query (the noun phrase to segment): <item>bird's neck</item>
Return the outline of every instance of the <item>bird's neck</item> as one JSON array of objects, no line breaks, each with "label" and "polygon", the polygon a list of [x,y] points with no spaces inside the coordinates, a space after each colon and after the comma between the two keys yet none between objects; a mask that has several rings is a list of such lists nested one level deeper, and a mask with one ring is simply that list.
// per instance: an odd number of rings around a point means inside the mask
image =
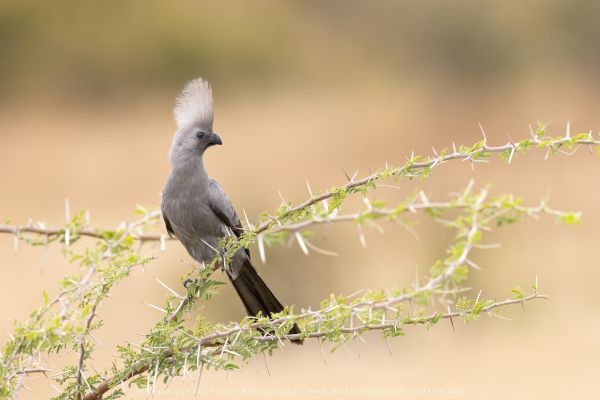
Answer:
[{"label": "bird's neck", "polygon": [[173,165],[173,175],[181,177],[185,177],[190,180],[192,180],[196,183],[204,184],[208,184],[210,178],[209,177],[204,166],[202,155],[194,154],[195,155],[190,155],[173,160],[172,167]]}]

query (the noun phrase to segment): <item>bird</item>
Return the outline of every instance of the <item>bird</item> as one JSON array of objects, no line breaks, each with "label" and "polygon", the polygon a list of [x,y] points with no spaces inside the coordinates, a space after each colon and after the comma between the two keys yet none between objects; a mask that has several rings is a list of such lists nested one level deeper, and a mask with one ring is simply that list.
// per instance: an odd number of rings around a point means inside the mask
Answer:
[{"label": "bird", "polygon": [[[222,186],[207,173],[203,160],[204,153],[208,149],[223,143],[219,135],[213,131],[213,99],[211,85],[204,79],[198,78],[188,82],[176,99],[173,111],[177,127],[169,153],[171,172],[163,189],[161,203],[161,211],[168,234],[179,239],[191,257],[200,263],[210,263],[215,257],[222,237],[234,235],[240,237],[244,231],[238,215]],[[227,265],[219,265],[225,270],[249,316],[261,315],[268,317],[285,309],[260,276],[252,263],[249,249],[239,248],[231,258]],[[299,327],[295,323],[287,334],[301,334]],[[293,339],[292,343],[301,344],[302,339]]]}]

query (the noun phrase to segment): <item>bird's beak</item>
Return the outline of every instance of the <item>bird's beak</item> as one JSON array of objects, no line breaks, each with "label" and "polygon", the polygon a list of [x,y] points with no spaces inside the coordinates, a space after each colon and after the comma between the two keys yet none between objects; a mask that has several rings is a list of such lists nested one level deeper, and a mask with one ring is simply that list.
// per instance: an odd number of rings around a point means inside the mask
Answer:
[{"label": "bird's beak", "polygon": [[219,135],[215,133],[212,133],[210,138],[209,140],[209,144],[210,146],[215,145],[222,145],[222,141]]}]

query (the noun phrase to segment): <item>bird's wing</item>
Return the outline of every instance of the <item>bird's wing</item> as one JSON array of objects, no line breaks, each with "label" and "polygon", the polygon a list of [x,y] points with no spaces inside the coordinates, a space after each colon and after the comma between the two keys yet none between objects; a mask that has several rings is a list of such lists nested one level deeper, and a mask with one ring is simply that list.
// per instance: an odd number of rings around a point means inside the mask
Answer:
[{"label": "bird's wing", "polygon": [[[211,179],[208,192],[209,194],[209,204],[210,208],[215,214],[226,226],[230,228],[235,235],[239,238],[244,230],[239,218],[236,213],[234,208],[222,187],[220,185],[216,180]],[[246,251],[249,254],[248,248]]]},{"label": "bird's wing", "polygon": [[162,209],[162,214],[169,237],[174,237],[175,235],[175,234],[170,222],[164,209]]}]

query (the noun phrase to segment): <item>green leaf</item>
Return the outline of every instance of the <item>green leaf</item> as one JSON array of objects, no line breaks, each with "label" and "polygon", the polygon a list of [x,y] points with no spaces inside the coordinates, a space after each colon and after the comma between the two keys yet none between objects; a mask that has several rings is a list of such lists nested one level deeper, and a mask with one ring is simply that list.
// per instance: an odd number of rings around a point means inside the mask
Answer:
[{"label": "green leaf", "polygon": [[511,290],[514,299],[523,299],[525,295],[524,291],[519,287],[516,287],[512,289]]}]

